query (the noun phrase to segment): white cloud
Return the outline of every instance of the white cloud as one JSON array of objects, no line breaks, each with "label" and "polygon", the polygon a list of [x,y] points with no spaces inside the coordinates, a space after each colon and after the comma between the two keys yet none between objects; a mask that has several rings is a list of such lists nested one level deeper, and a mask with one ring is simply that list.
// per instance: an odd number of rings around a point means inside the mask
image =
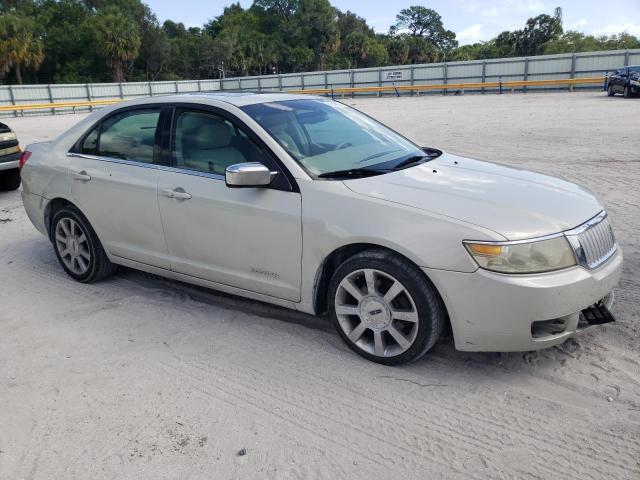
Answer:
[{"label": "white cloud", "polygon": [[592,29],[592,33],[597,34],[603,34],[607,35],[618,34],[624,32],[632,35],[639,36],[640,34],[640,24],[628,23],[622,24],[609,24],[603,27],[597,27]]},{"label": "white cloud", "polygon": [[495,6],[493,6],[493,7],[485,9],[482,10],[481,14],[486,17],[494,17],[499,15],[503,13],[503,7]]},{"label": "white cloud", "polygon": [[587,26],[589,22],[588,22],[586,18],[581,18],[579,21],[573,24],[569,25],[566,29],[567,30],[580,30]]},{"label": "white cloud", "polygon": [[483,25],[481,24],[475,24],[469,27],[468,27],[457,33],[456,37],[461,44],[469,44],[477,42],[483,39],[482,29]]},{"label": "white cloud", "polygon": [[482,9],[480,14],[486,17],[495,17],[515,12],[530,14],[538,14],[543,13],[549,10],[545,2],[537,0],[528,0],[524,1],[520,0],[494,0],[491,7]]},{"label": "white cloud", "polygon": [[479,8],[478,0],[457,0],[456,4],[457,3],[461,9],[469,13],[475,13]]}]

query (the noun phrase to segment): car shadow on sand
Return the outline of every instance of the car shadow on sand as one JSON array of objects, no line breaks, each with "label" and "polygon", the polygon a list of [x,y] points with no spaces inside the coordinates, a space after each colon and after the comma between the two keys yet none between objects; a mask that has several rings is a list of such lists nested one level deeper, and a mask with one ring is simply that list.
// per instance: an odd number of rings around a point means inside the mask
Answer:
[{"label": "car shadow on sand", "polygon": [[[154,289],[161,288],[187,297],[192,301],[219,307],[224,307],[263,318],[281,321],[324,332],[335,334],[335,342],[331,342],[333,346],[354,356],[357,360],[366,361],[357,357],[341,341],[329,317],[325,316],[316,316],[296,311],[255,300],[197,286],[126,268],[120,268],[117,275],[121,278],[141,286]],[[414,363],[391,368],[414,370],[428,369],[434,361],[445,362],[454,368],[467,368],[471,365],[491,367],[495,367],[513,372],[521,368],[523,372],[529,372],[533,369],[556,368],[570,358],[576,358],[581,347],[579,340],[571,339],[561,345],[541,351],[504,353],[500,352],[462,352],[455,349],[452,334],[445,334],[431,351]]]}]

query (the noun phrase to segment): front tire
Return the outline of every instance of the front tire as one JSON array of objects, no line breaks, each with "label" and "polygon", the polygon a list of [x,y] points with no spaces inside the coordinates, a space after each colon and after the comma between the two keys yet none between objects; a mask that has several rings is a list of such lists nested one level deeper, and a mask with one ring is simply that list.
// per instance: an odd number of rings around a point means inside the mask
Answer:
[{"label": "front tire", "polygon": [[51,238],[57,258],[67,274],[77,281],[84,283],[92,283],[107,277],[115,272],[117,266],[110,262],[101,244],[89,222],[77,208],[71,206],[60,209],[53,217],[51,227]]},{"label": "front tire", "polygon": [[627,86],[625,86],[623,92],[623,97],[626,98],[631,98],[632,95],[631,94],[630,88]]},{"label": "front tire", "polygon": [[384,250],[368,250],[353,256],[340,265],[331,279],[329,291],[330,311],[336,328],[347,345],[358,354],[374,362],[389,365],[395,365],[415,361],[431,349],[441,335],[446,319],[445,307],[438,293],[420,269],[401,256]]},{"label": "front tire", "polygon": [[21,182],[20,171],[19,169],[10,169],[12,170],[0,171],[0,191],[12,191],[17,190],[20,186]]},{"label": "front tire", "polygon": [[609,85],[607,89],[607,93],[609,97],[613,97],[615,94],[615,92],[612,85]]}]

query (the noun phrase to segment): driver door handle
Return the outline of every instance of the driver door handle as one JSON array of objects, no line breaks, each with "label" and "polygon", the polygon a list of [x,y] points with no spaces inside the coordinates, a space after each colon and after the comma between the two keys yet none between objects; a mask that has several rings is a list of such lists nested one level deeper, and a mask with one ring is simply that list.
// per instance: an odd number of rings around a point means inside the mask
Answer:
[{"label": "driver door handle", "polygon": [[164,195],[170,198],[174,198],[183,200],[187,200],[192,198],[192,195],[186,192],[180,190],[174,189],[175,190],[168,189],[164,189],[166,190],[163,190]]},{"label": "driver door handle", "polygon": [[91,180],[91,176],[87,174],[87,172],[83,170],[79,172],[75,172],[71,174],[72,179],[79,181],[86,182],[90,181]]}]

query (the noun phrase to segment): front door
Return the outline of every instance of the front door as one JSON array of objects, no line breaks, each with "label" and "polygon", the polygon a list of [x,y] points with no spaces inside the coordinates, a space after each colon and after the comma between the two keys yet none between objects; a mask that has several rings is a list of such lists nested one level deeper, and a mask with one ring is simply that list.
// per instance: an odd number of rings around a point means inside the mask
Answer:
[{"label": "front door", "polygon": [[302,237],[301,222],[301,195],[290,187],[281,169],[277,175],[281,181],[268,188],[228,188],[225,183],[224,171],[229,165],[257,160],[277,172],[279,168],[269,153],[229,119],[211,112],[185,109],[177,109],[174,115],[171,142],[171,167],[159,170],[158,196],[164,230],[173,271],[245,290],[292,301],[300,301]]},{"label": "front door", "polygon": [[157,199],[158,170],[154,164],[154,156],[160,109],[146,107],[118,112],[102,120],[69,155],[69,174],[72,180],[72,193],[74,200],[92,225],[105,249],[113,255],[165,269],[170,268]]}]

